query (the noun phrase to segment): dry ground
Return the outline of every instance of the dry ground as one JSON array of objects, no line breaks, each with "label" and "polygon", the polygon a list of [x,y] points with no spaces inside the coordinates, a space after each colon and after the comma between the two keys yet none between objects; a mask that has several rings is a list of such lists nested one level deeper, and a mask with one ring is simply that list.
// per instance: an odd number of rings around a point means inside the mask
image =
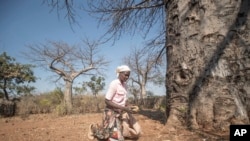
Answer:
[{"label": "dry ground", "polygon": [[[73,115],[60,117],[52,114],[45,114],[31,115],[26,118],[17,117],[7,118],[0,118],[0,141],[90,141],[87,137],[88,126],[92,123],[101,123],[101,113],[94,113],[90,114]],[[142,127],[143,134],[138,141],[206,141],[211,140],[200,136],[193,132],[183,129],[174,130],[170,129],[164,125],[164,116],[159,113],[152,111],[144,111],[139,114],[135,114],[135,116],[139,122]]]}]

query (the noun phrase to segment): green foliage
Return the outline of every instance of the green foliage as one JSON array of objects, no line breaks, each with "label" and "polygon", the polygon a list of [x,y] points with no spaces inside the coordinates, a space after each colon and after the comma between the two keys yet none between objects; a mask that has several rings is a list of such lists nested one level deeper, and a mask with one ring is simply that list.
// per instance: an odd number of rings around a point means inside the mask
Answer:
[{"label": "green foliage", "polygon": [[85,83],[84,85],[86,85],[89,89],[90,87],[91,92],[92,90],[93,95],[95,95],[95,97],[98,93],[100,91],[104,89],[105,84],[104,80],[105,81],[104,77],[102,77],[98,76],[100,77],[92,76],[90,81]]},{"label": "green foliage", "polygon": [[87,87],[82,87],[84,86],[80,87],[73,87],[73,89],[76,95],[81,94],[88,89],[85,88]]},{"label": "green foliage", "polygon": [[65,105],[63,104],[59,104],[61,105],[57,105],[55,111],[57,115],[62,116],[67,114],[67,109]]},{"label": "green foliage", "polygon": [[60,88],[56,88],[56,89],[51,92],[50,92],[46,94],[41,95],[40,100],[39,98],[37,102],[38,104],[39,109],[40,107],[40,112],[44,113],[48,113],[54,110],[58,111],[57,110],[57,107],[62,104],[63,97],[63,93]]},{"label": "green foliage", "polygon": [[48,98],[49,100],[50,98],[51,103],[55,104],[59,104],[62,103],[64,95],[62,90],[60,88],[56,88],[56,89],[49,93]]},{"label": "green foliage", "polygon": [[0,55],[0,94],[1,96],[7,98],[5,99],[9,99],[9,94],[14,94],[14,95],[18,94],[19,95],[26,94],[30,94],[31,91],[34,90],[34,87],[31,87],[26,84],[28,83],[35,82],[36,79],[31,69],[33,66],[29,64],[22,64],[15,62],[15,59],[9,56],[8,56],[5,52]]},{"label": "green foliage", "polygon": [[52,104],[50,100],[45,98],[43,100],[42,98],[39,102],[39,105],[44,106],[48,106]]}]

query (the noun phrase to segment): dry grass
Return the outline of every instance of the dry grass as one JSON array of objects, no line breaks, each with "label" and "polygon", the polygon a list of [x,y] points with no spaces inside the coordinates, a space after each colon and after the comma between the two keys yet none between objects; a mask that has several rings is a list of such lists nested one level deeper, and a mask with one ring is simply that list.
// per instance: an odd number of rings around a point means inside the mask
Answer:
[{"label": "dry grass", "polygon": [[[29,115],[30,114],[40,114],[55,113],[59,115],[64,115],[65,111],[65,108],[61,101],[63,100],[57,97],[59,96],[52,94],[42,94],[44,95],[30,96],[26,97],[22,97],[21,101],[17,103],[16,115],[21,115],[19,116],[25,117]],[[73,114],[90,113],[101,112],[105,105],[104,100],[104,96],[99,96],[95,97],[91,95],[78,95],[73,97]]]},{"label": "dry grass", "polygon": [[[54,90],[54,91],[48,93],[40,94],[41,95],[26,96],[22,97],[20,101],[16,103],[17,106],[16,111],[16,115],[18,115],[22,117],[26,117],[30,115],[31,114],[43,114],[54,113],[58,115],[65,115],[66,113],[65,107],[62,103],[63,99],[63,95],[62,91],[58,90]],[[74,95],[72,99],[73,105],[73,109],[72,113],[75,114],[96,113],[103,111],[105,104],[104,95],[99,95],[95,96],[93,95],[88,94],[84,95]],[[140,107],[148,108],[153,109],[161,109],[161,110],[165,108],[164,98],[162,97],[158,97],[152,98],[153,97],[146,99],[144,105],[140,104]],[[133,99],[129,99],[130,103],[133,103]]]}]

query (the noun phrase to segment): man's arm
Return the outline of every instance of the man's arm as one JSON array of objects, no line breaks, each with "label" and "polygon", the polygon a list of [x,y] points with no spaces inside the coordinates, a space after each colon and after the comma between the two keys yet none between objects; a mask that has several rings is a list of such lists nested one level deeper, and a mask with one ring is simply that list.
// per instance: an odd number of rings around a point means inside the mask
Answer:
[{"label": "man's arm", "polygon": [[129,112],[130,114],[131,111],[129,107],[127,107],[121,106],[112,102],[111,100],[105,99],[105,102],[107,106],[115,108],[117,110],[119,110],[119,112],[124,111]]}]

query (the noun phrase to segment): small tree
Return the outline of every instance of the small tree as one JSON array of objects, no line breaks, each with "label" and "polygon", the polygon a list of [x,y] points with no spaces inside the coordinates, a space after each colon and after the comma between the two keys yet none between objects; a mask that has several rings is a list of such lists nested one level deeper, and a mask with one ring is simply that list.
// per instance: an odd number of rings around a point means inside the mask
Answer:
[{"label": "small tree", "polygon": [[91,79],[92,80],[83,84],[85,85],[90,88],[90,89],[95,97],[96,97],[96,96],[100,91],[104,89],[105,84],[104,80],[105,81],[104,77],[100,77],[92,76]]},{"label": "small tree", "polygon": [[7,100],[9,100],[9,96],[10,94],[17,95],[26,94],[30,94],[31,91],[35,89],[36,88],[27,85],[27,83],[34,82],[35,82],[36,79],[34,75],[33,76],[33,71],[30,69],[34,66],[32,66],[28,64],[22,64],[15,62],[15,58],[8,56],[5,52],[0,55],[0,96]]},{"label": "small tree", "polygon": [[101,110],[99,103],[100,105],[100,103],[97,98],[97,94],[102,90],[104,89],[105,84],[104,80],[105,81],[104,77],[99,77],[93,76],[89,79],[92,79],[88,82],[83,83],[83,88],[84,88],[88,87],[91,91],[92,93],[95,97],[96,98],[94,102],[95,102],[97,109],[98,112],[102,111]]}]

